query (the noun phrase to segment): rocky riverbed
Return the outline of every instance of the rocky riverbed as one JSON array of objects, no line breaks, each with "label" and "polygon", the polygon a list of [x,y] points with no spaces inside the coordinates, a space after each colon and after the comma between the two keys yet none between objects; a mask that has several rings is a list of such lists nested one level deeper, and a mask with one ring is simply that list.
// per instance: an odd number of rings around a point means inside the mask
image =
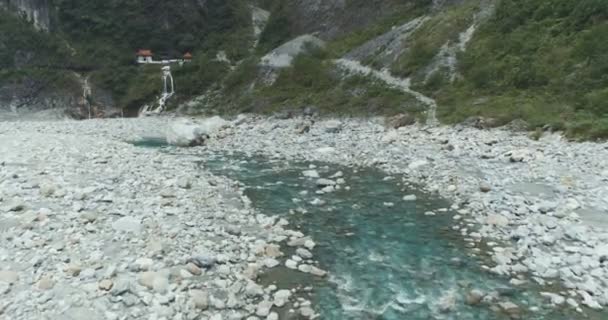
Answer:
[{"label": "rocky riverbed", "polygon": [[[608,305],[608,232],[608,143],[573,143],[565,141],[558,135],[547,135],[538,141],[532,140],[524,133],[516,133],[507,129],[485,130],[463,127],[431,127],[409,126],[388,130],[380,119],[313,122],[301,119],[282,120],[261,118],[250,118],[221,132],[218,138],[210,140],[209,149],[229,151],[237,150],[251,154],[260,153],[272,158],[303,159],[359,166],[375,166],[388,172],[403,174],[405,182],[420,186],[429,192],[438,193],[453,202],[452,209],[457,211],[453,228],[461,233],[472,253],[487,254],[491,261],[483,267],[489,272],[511,277],[511,285],[521,285],[530,281],[546,286],[559,285],[557,291],[543,293],[549,304],[581,310],[581,305],[598,310]],[[412,200],[410,195],[404,194],[403,201]]]},{"label": "rocky riverbed", "polygon": [[[472,254],[488,255],[486,271],[510,277],[513,286],[534,282],[559,289],[544,293],[547,303],[586,312],[583,308],[601,309],[608,304],[608,250],[607,241],[608,181],[608,144],[567,143],[554,134],[534,142],[525,135],[505,130],[484,131],[471,128],[410,126],[387,130],[380,119],[314,121],[299,119],[283,120],[253,117],[241,117],[207,134],[206,147],[190,148],[189,155],[177,156],[135,146],[128,141],[164,136],[168,118],[40,122],[0,122],[0,315],[12,319],[250,319],[278,319],[271,307],[289,304],[293,314],[315,317],[309,301],[294,288],[262,286],[254,281],[259,273],[283,261],[280,244],[287,242],[301,249],[295,263],[319,277],[325,274],[308,254],[315,248],[314,240],[289,229],[288,221],[254,212],[238,184],[200,169],[196,163],[205,152],[239,152],[279,159],[320,161],[350,166],[374,166],[401,177],[401,181],[452,200],[453,229],[461,233]],[[329,196],[342,177],[319,176],[313,168],[302,173],[323,183],[321,193]],[[404,193],[402,201],[416,201],[415,197]],[[506,305],[502,309],[515,312],[518,306]],[[430,217],[443,212],[428,212]]]},{"label": "rocky riverbed", "polygon": [[[296,297],[295,289],[259,285],[255,281],[259,273],[278,264],[282,254],[279,243],[287,239],[303,249],[312,249],[315,244],[299,232],[290,231],[286,220],[260,215],[251,209],[247,199],[233,182],[200,170],[193,160],[134,146],[128,142],[164,130],[166,119],[134,119],[130,120],[57,121],[53,122],[0,122],[0,319],[277,319],[278,315],[270,307],[287,305],[297,314],[313,317],[314,313],[307,300]],[[323,277],[324,272],[316,267],[311,257],[306,257],[309,272]]]}]

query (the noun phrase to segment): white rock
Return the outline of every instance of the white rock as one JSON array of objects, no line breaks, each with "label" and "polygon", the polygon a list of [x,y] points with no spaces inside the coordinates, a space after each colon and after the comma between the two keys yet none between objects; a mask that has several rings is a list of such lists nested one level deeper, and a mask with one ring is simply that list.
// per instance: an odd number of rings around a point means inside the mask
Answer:
[{"label": "white rock", "polygon": [[306,170],[302,172],[303,176],[310,178],[318,178],[320,177],[319,173],[315,170]]},{"label": "white rock", "polygon": [[14,271],[7,270],[4,270],[0,271],[0,282],[4,282],[10,284],[16,283],[19,278],[18,273]]},{"label": "white rock", "polygon": [[168,144],[180,147],[188,147],[199,146],[205,143],[208,138],[209,133],[200,125],[184,119],[177,120],[169,124],[166,134],[166,139]]},{"label": "white rock", "polygon": [[425,160],[418,160],[411,162],[408,166],[408,168],[414,170],[419,169],[428,165],[429,165],[429,162]]},{"label": "white rock", "polygon": [[289,300],[291,293],[289,290],[280,290],[274,293],[274,303],[277,307],[281,307],[285,305]]},{"label": "white rock", "polygon": [[325,123],[325,132],[330,133],[339,133],[342,129],[342,122],[341,122],[337,120],[330,120]]},{"label": "white rock", "polygon": [[415,195],[407,195],[403,197],[403,201],[409,201],[407,202],[415,201],[417,200],[417,196]]},{"label": "white rock", "polygon": [[293,260],[289,259],[287,261],[286,259],[285,265],[287,268],[292,269],[297,269],[297,262]]},{"label": "white rock", "polygon": [[132,217],[123,217],[113,222],[112,226],[114,230],[118,231],[127,232],[140,233],[142,229],[142,226],[140,220],[136,218]]}]

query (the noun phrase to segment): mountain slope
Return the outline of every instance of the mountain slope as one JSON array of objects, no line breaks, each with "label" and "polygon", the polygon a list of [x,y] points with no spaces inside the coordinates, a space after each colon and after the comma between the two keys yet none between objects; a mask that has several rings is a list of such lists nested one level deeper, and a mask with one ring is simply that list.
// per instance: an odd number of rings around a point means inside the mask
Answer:
[{"label": "mountain slope", "polygon": [[[608,138],[608,77],[605,69],[608,62],[608,29],[608,2],[597,0],[570,1],[564,0],[520,1],[464,0],[418,6],[416,10],[397,11],[366,24],[340,33],[324,27],[324,15],[319,15],[319,26],[307,28],[329,41],[325,55],[318,64],[342,57],[356,60],[377,70],[389,69],[394,77],[411,78],[412,88],[436,99],[438,103],[438,117],[442,122],[457,123],[473,116],[486,118],[481,122],[491,126],[504,125],[517,118],[527,121],[529,130],[544,128],[563,131],[575,138]],[[272,99],[263,103],[295,108],[300,108],[308,100],[305,96],[293,93],[289,96],[277,95],[278,102]],[[273,90],[248,88],[249,95],[244,104],[261,104],[250,100],[258,93]],[[396,104],[382,110],[390,113],[407,110],[402,104]],[[334,106],[332,112],[351,114],[346,107]],[[296,25],[287,30],[296,30],[300,24],[289,19],[281,19]],[[283,82],[274,86],[289,86]],[[266,30],[267,35],[277,30]],[[326,97],[312,100],[323,101]],[[291,81],[285,77],[280,81]],[[338,21],[334,26],[343,25]]]},{"label": "mountain slope", "polygon": [[[2,77],[0,81],[0,105],[21,100],[2,92],[26,92],[25,97],[46,90],[50,92],[69,91],[68,100],[79,101],[81,79],[90,78],[93,102],[102,100],[118,109],[133,110],[152,101],[159,91],[158,67],[137,67],[133,62],[133,50],[144,47],[166,56],[177,56],[188,50],[195,53],[194,63],[174,70],[178,94],[173,106],[200,95],[205,95],[188,104],[190,110],[204,112],[272,112],[313,107],[325,113],[349,115],[394,114],[405,110],[415,113],[423,112],[425,103],[415,98],[424,96],[436,99],[438,120],[450,123],[460,122],[472,116],[483,117],[488,125],[503,125],[517,118],[527,121],[530,129],[545,127],[566,131],[574,137],[608,138],[608,79],[605,75],[608,67],[608,2],[601,0],[544,0],[540,1],[450,0],[398,1],[330,0],[324,1],[280,0],[190,0],[174,3],[157,0],[148,1],[2,0],[0,27],[9,31],[0,34]],[[325,48],[303,54],[289,67],[270,70],[259,62],[269,51],[302,34],[313,34],[326,42]],[[345,73],[333,62],[343,58],[361,63],[372,70],[368,75],[391,73],[390,78],[403,80],[416,95],[409,95],[373,77]],[[222,50],[227,59],[215,59]]]},{"label": "mountain slope", "polygon": [[[78,100],[79,90],[61,90],[65,84],[79,86],[78,74],[91,79],[94,103],[109,99],[96,99],[97,95],[111,96],[111,105],[98,106],[102,109],[119,109],[136,110],[143,104],[153,99],[159,88],[158,68],[139,67],[134,64],[136,50],[142,48],[152,49],[157,55],[157,59],[164,57],[181,57],[185,52],[192,51],[197,52],[193,63],[175,72],[184,93],[202,90],[208,83],[209,73],[203,73],[203,66],[210,64],[210,55],[224,49],[230,58],[238,59],[249,53],[249,45],[252,41],[250,14],[247,2],[238,0],[211,0],[205,1],[189,0],[172,3],[158,0],[148,1],[135,0],[126,2],[115,0],[106,1],[42,0],[2,0],[0,8],[1,27],[0,40],[3,79],[0,81],[0,105],[28,105],[33,108],[47,108],[59,104],[69,104],[72,109],[82,107],[66,100]],[[35,102],[27,97],[30,86],[48,88],[48,95],[43,95]],[[48,14],[48,24],[36,31],[37,24],[32,18],[42,12]],[[55,95],[69,99],[50,99],[50,95]],[[57,83],[60,88],[50,88],[52,83]],[[1,94],[7,91],[17,92],[14,94]],[[218,72],[225,72],[222,68],[217,67]],[[58,83],[57,75],[63,75]]]}]

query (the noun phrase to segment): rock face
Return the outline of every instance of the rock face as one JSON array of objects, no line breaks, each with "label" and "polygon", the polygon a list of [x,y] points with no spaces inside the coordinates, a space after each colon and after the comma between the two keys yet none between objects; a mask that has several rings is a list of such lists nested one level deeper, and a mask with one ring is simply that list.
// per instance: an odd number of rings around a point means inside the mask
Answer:
[{"label": "rock face", "polygon": [[[319,34],[322,39],[332,39],[353,31],[361,29],[393,13],[398,2],[394,1],[383,1],[373,2],[361,0],[350,1],[336,0],[312,1],[286,0],[286,7],[290,8],[289,13],[290,28],[298,34],[315,32]],[[358,8],[353,11],[350,6]]]},{"label": "rock face", "polygon": [[299,55],[313,48],[321,48],[326,45],[323,41],[312,35],[303,35],[289,41],[277,48],[273,50],[262,58],[260,64],[262,67],[279,68],[285,68],[291,66],[293,59]]},{"label": "rock face", "polygon": [[5,7],[11,10],[13,10],[21,14],[39,30],[46,31],[50,31],[50,7],[49,0],[0,0],[0,8]]},{"label": "rock face", "polygon": [[[121,110],[116,107],[115,102],[111,94],[107,91],[87,83],[86,97],[82,96],[85,89],[84,80],[79,74],[74,74],[64,78],[65,86],[51,90],[43,90],[47,84],[45,80],[27,76],[24,81],[0,85],[0,111],[8,111],[23,119],[39,119],[46,120],[70,118],[79,120],[91,118],[116,118],[121,116]],[[37,57],[26,52],[17,52],[14,59],[17,67],[25,67],[36,62]]]}]

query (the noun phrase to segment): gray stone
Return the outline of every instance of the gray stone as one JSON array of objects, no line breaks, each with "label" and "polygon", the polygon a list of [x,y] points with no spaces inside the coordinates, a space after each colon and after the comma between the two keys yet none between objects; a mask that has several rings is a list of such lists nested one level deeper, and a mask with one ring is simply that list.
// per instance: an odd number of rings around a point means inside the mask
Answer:
[{"label": "gray stone", "polygon": [[298,248],[297,250],[296,248],[296,254],[302,258],[306,259],[310,259],[314,256],[313,255],[311,252],[306,249],[302,248]]},{"label": "gray stone", "polygon": [[200,268],[210,268],[216,264],[217,262],[217,258],[212,254],[208,252],[204,252],[196,255],[191,258],[190,261]]},{"label": "gray stone", "polygon": [[112,288],[110,292],[112,296],[121,296],[131,291],[131,283],[129,279],[125,278],[120,278],[116,280],[115,280]]}]

